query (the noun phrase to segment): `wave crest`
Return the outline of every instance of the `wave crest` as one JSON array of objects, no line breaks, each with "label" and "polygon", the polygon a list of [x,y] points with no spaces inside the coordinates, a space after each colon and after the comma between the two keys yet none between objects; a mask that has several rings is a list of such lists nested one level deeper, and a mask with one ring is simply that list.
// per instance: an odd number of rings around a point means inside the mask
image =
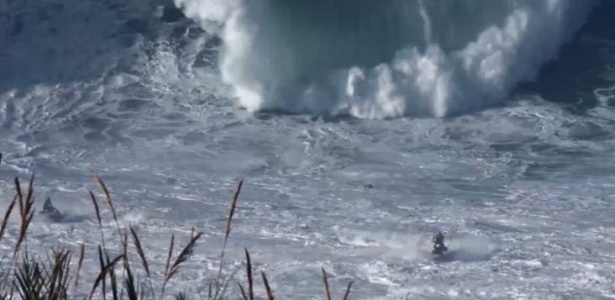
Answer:
[{"label": "wave crest", "polygon": [[249,111],[270,110],[315,114],[348,114],[361,118],[385,118],[409,115],[443,117],[487,107],[502,101],[517,83],[534,79],[542,64],[555,57],[561,45],[569,40],[584,21],[593,6],[594,1],[553,0],[545,1],[519,0],[497,1],[404,1],[400,0],[372,1],[339,1],[213,0],[175,0],[175,4],[184,10],[187,16],[200,22],[206,30],[217,32],[224,42],[220,55],[220,67],[224,82],[233,86],[241,105]]}]

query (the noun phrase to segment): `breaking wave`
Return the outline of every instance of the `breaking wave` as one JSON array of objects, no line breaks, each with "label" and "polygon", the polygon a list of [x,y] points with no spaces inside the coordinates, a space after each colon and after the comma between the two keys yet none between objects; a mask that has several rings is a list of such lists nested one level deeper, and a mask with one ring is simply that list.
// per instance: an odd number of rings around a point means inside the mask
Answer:
[{"label": "breaking wave", "polygon": [[533,0],[429,0],[336,0],[174,0],[189,18],[197,20],[206,31],[216,33],[223,40],[219,65],[223,80],[232,86],[241,106],[250,111],[274,110],[295,113],[324,114],[347,114],[361,118],[387,118],[407,115],[445,117],[501,103],[518,83],[534,79],[543,64],[556,57],[561,46],[569,41],[585,20],[596,1],[554,0],[537,1]]}]

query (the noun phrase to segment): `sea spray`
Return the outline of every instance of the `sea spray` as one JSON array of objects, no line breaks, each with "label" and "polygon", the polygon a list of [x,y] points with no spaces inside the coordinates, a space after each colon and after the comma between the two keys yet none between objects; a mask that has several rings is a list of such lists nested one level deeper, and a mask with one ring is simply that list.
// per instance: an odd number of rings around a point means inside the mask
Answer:
[{"label": "sea spray", "polygon": [[368,119],[398,117],[408,115],[443,117],[480,109],[501,103],[517,83],[533,79],[544,63],[556,57],[559,49],[583,23],[594,2],[563,0],[537,1],[524,0],[492,1],[384,1],[290,1],[244,0],[218,1],[175,0],[176,5],[184,10],[187,16],[199,21],[207,29],[217,31],[224,42],[220,55],[220,66],[224,81],[233,87],[241,105],[249,111],[270,110],[315,114],[345,114]]}]

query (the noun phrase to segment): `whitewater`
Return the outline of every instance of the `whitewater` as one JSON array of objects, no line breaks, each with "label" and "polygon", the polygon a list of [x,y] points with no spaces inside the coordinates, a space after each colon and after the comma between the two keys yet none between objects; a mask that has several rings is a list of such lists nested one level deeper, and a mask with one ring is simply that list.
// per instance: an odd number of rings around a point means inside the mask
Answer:
[{"label": "whitewater", "polygon": [[[99,272],[96,248],[101,236],[87,190],[102,200],[102,193],[90,175],[96,173],[108,184],[122,227],[133,226],[140,236],[154,274],[162,274],[171,234],[183,245],[194,227],[205,235],[169,290],[206,294],[208,280],[216,275],[230,201],[239,180],[244,179],[226,255],[230,267],[241,267],[248,248],[256,270],[266,272],[277,299],[323,299],[321,268],[327,269],[334,298],[341,298],[348,282],[354,281],[350,299],[610,299],[615,297],[614,253],[615,173],[615,31],[613,2],[561,0],[381,0],[283,0],[58,0],[20,1],[0,0],[0,151],[5,156],[0,167],[0,209],[2,217],[14,194],[13,177],[26,181],[35,173],[36,209],[49,197],[68,218],[60,223],[35,217],[27,247],[42,254],[53,246],[86,247],[84,277],[91,282]],[[453,255],[438,261],[430,257],[431,237],[441,230]],[[0,256],[10,255],[20,227],[15,215],[0,246]],[[116,229],[112,216],[103,208],[103,233],[112,238]],[[233,283],[228,296],[236,299],[239,291]],[[107,239],[108,248],[119,247],[119,240]]]}]

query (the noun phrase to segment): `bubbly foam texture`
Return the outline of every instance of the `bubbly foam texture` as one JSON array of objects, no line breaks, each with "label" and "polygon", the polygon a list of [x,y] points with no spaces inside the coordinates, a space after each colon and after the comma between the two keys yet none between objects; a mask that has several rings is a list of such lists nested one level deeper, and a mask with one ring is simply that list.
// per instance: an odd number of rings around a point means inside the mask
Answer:
[{"label": "bubbly foam texture", "polygon": [[362,118],[384,118],[411,115],[443,117],[487,107],[502,101],[517,83],[534,78],[543,63],[556,57],[558,50],[582,24],[592,6],[593,1],[552,0],[546,1],[515,0],[505,1],[398,1],[392,0],[376,2],[362,1],[309,2],[262,0],[174,0],[188,17],[199,21],[208,30],[217,32],[224,41],[220,66],[224,81],[232,85],[241,105],[249,111],[270,110],[316,114],[348,114]]},{"label": "bubbly foam texture", "polygon": [[[371,255],[386,258],[392,261],[397,261],[401,260],[410,261],[436,258],[431,253],[433,245],[432,238],[425,233],[408,232],[404,234],[387,232],[357,232],[347,242],[352,245],[363,247],[363,251]],[[478,261],[487,260],[494,249],[494,245],[485,237],[462,234],[462,235],[447,236],[445,243],[448,249],[447,254],[440,259],[446,260],[469,261]]]}]

